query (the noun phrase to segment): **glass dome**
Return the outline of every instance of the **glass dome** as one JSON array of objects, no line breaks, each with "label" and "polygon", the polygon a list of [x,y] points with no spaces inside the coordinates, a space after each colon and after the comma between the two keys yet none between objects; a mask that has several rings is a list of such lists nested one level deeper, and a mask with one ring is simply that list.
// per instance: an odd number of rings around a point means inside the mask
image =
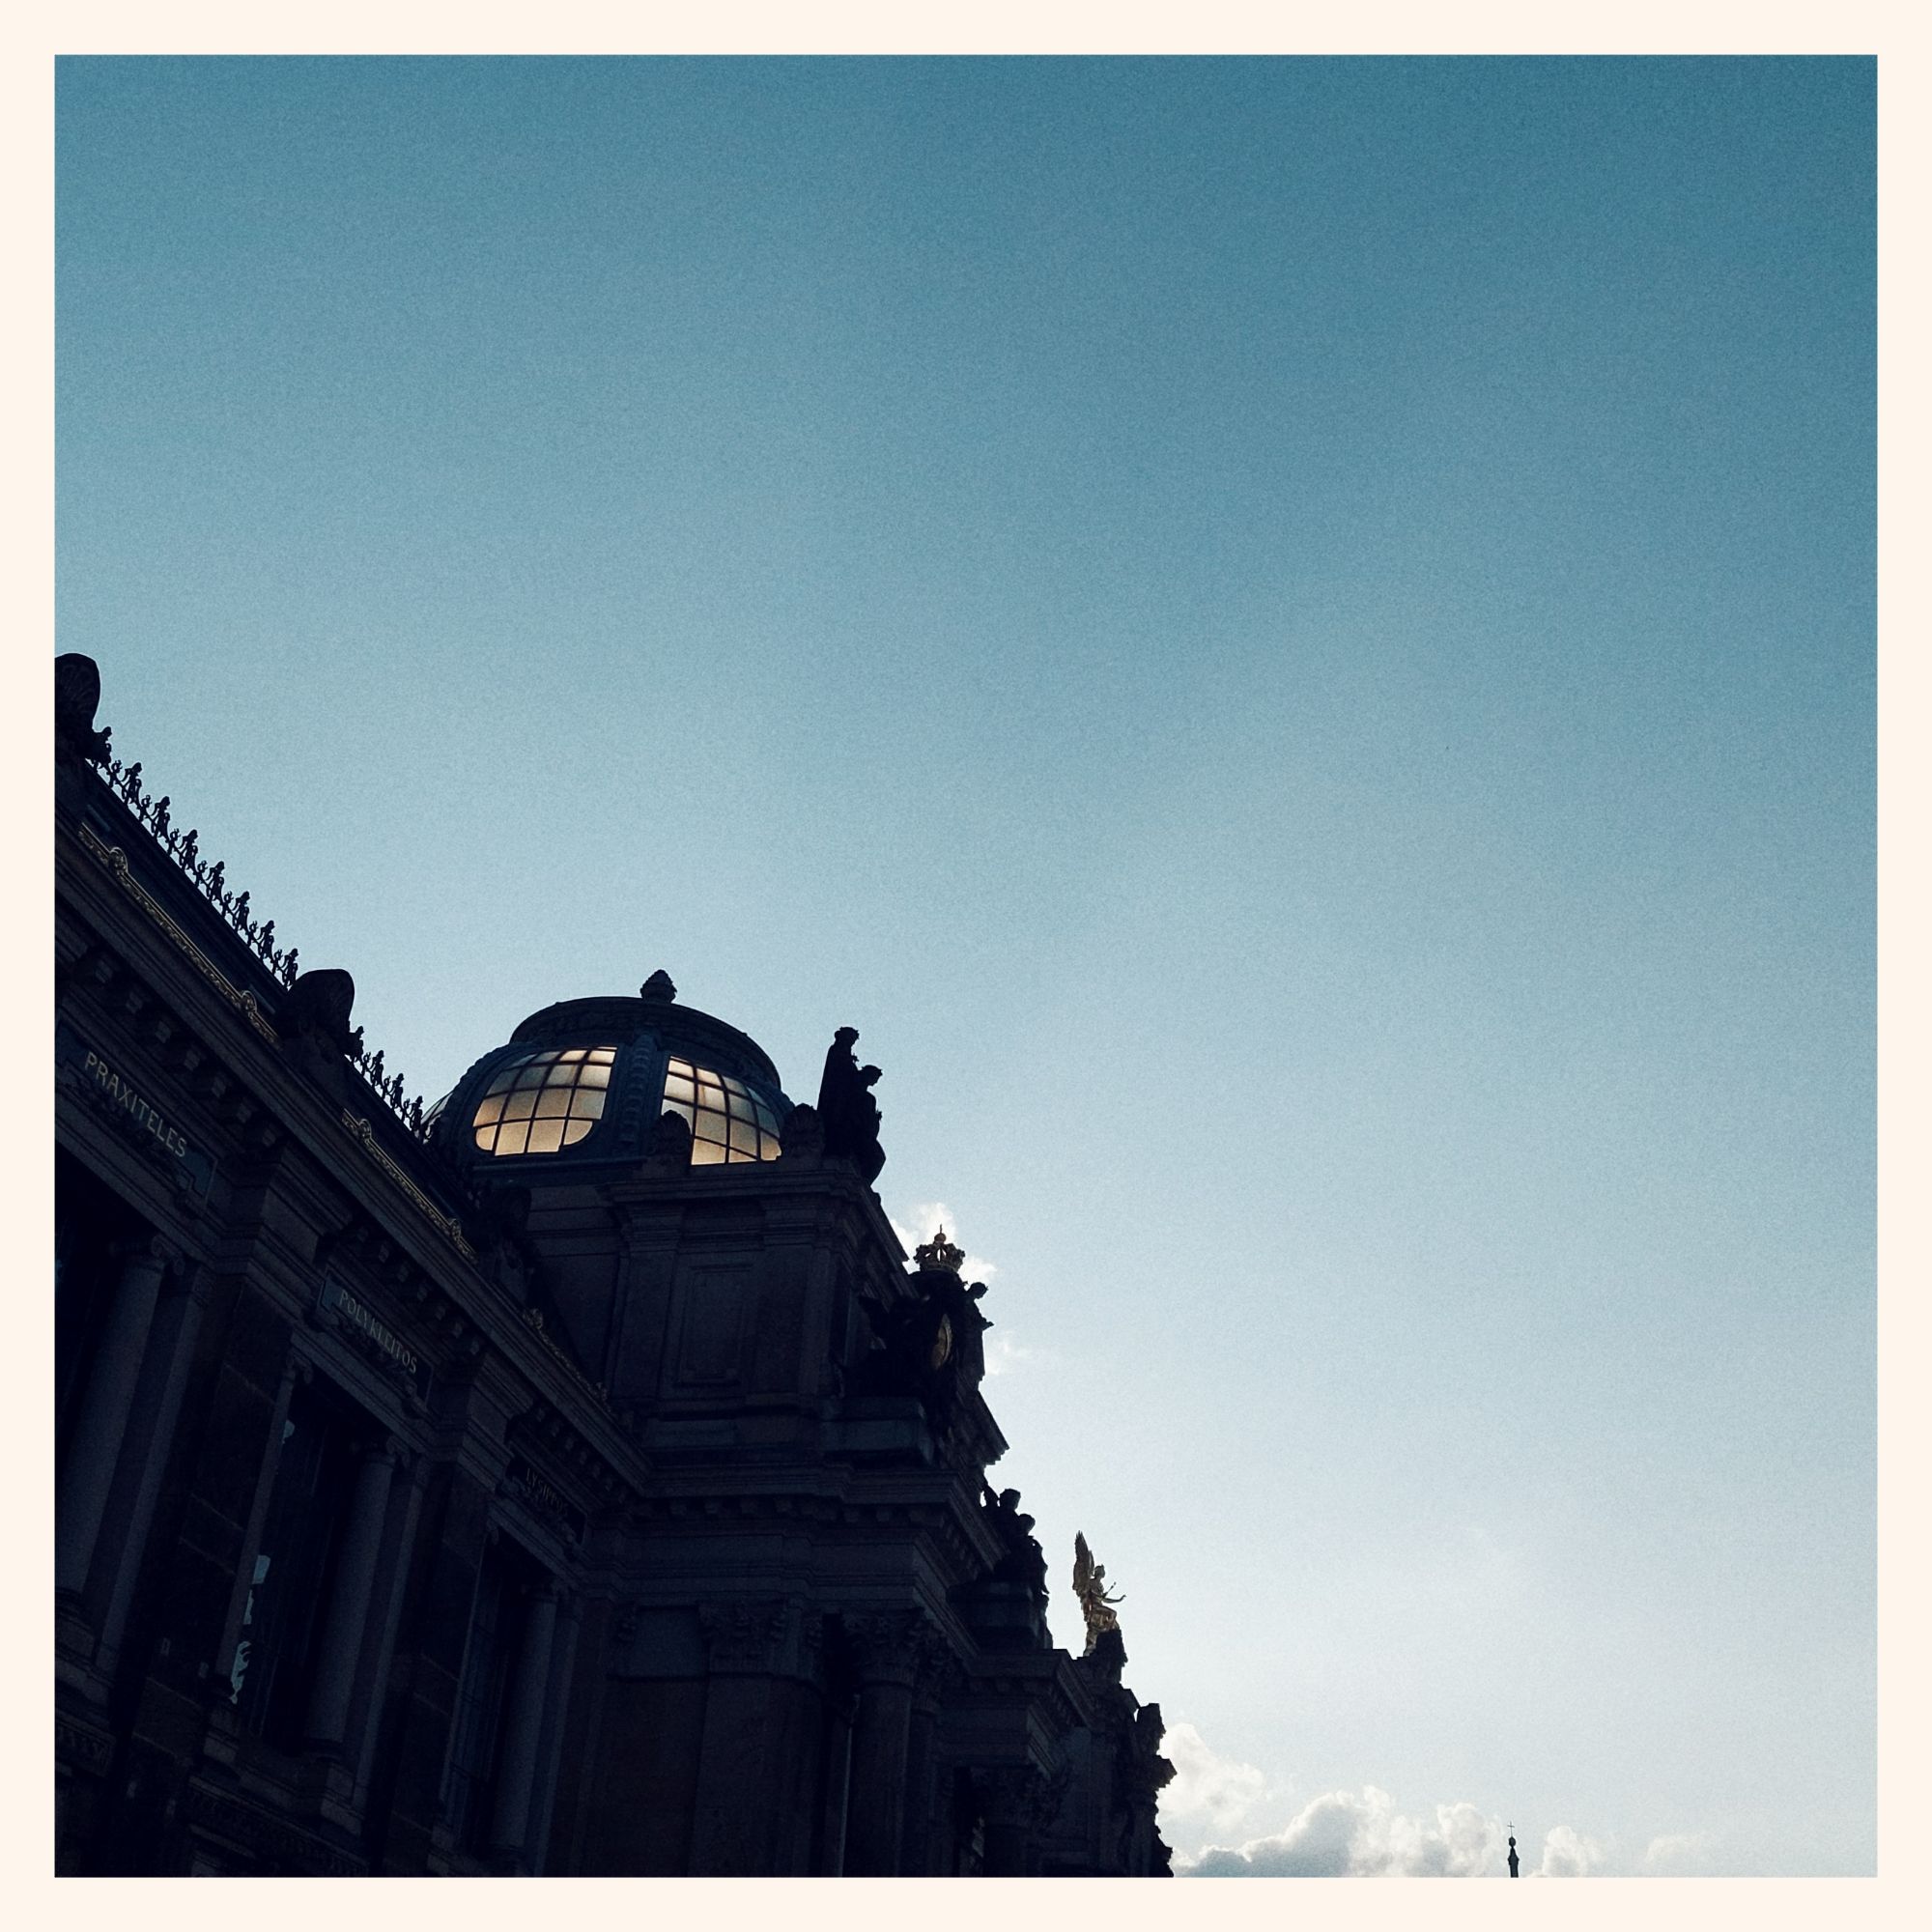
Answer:
[{"label": "glass dome", "polygon": [[562,1002],[526,1019],[508,1044],[481,1058],[432,1113],[440,1145],[478,1179],[554,1168],[633,1169],[651,1150],[660,1117],[675,1113],[690,1129],[693,1168],[729,1167],[777,1160],[789,1105],[770,1061],[749,1037],[714,1018],[663,997],[592,1000]]}]

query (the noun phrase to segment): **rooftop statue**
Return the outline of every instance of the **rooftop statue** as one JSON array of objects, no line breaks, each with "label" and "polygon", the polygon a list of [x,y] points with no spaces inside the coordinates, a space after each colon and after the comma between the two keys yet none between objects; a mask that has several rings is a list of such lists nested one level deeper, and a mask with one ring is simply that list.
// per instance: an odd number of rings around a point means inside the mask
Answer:
[{"label": "rooftop statue", "polygon": [[1046,1600],[1046,1560],[1032,1533],[1036,1518],[1019,1509],[1020,1493],[1015,1488],[997,1492],[982,1483],[980,1504],[1004,1548],[992,1574],[999,1581],[1016,1581],[1026,1585],[1043,1609]]},{"label": "rooftop statue", "polygon": [[840,1026],[826,1056],[816,1110],[823,1126],[825,1154],[851,1160],[868,1184],[875,1180],[886,1160],[879,1139],[880,1112],[870,1091],[881,1075],[878,1066],[860,1067],[851,1047],[858,1037],[857,1029]]},{"label": "rooftop statue", "polygon": [[109,751],[109,733],[93,725],[100,696],[99,672],[93,660],[81,654],[70,652],[55,659],[56,748],[82,761],[104,762]]},{"label": "rooftop statue", "polygon": [[1107,1593],[1105,1566],[1095,1562],[1083,1533],[1076,1533],[1073,1577],[1074,1590],[1080,1601],[1087,1629],[1087,1641],[1084,1654],[1091,1654],[1103,1633],[1119,1630],[1119,1621],[1113,1606],[1124,1601],[1123,1597]]}]

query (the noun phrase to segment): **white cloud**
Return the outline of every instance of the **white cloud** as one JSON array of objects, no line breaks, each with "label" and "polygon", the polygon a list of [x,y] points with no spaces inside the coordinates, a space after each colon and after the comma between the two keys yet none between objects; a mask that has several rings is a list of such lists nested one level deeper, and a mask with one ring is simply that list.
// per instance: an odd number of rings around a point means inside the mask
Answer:
[{"label": "white cloud", "polygon": [[1208,1832],[1226,1834],[1234,1830],[1268,1794],[1268,1776],[1258,1767],[1214,1753],[1192,1723],[1179,1720],[1166,1726],[1161,1752],[1175,1765],[1175,1776],[1159,1795],[1159,1809],[1163,1833],[1171,1840]]},{"label": "white cloud", "polygon": [[1688,1875],[1706,1873],[1712,1869],[1708,1854],[1714,1842],[1714,1835],[1710,1831],[1660,1835],[1651,1840],[1644,1854],[1643,1864],[1647,1872],[1662,1874]]},{"label": "white cloud", "polygon": [[1279,1833],[1252,1839],[1236,1848],[1214,1847],[1205,1852],[1191,1869],[1200,1876],[1472,1876],[1504,1871],[1504,1830],[1468,1803],[1437,1806],[1434,1822],[1399,1815],[1388,1793],[1368,1785],[1359,1795],[1341,1790],[1316,1797]]},{"label": "white cloud", "polygon": [[1605,1861],[1605,1851],[1596,1840],[1580,1836],[1571,1827],[1560,1825],[1552,1828],[1546,1835],[1542,1862],[1537,1875],[1547,1877],[1583,1877],[1601,1868]]},{"label": "white cloud", "polygon": [[1025,1346],[1015,1341],[1009,1332],[996,1325],[986,1335],[983,1348],[986,1374],[990,1377],[1023,1367],[1046,1365],[1055,1359],[1053,1351]]},{"label": "white cloud", "polygon": [[[1465,1877],[1505,1875],[1508,1833],[1502,1822],[1466,1802],[1436,1805],[1433,1819],[1399,1814],[1389,1794],[1370,1785],[1359,1792],[1328,1792],[1310,1801],[1281,1831],[1232,1846],[1208,1846],[1195,1860],[1177,1859],[1177,1869],[1193,1876],[1295,1876],[1327,1877],[1427,1876]],[[1562,1825],[1547,1833],[1540,1868],[1527,1869],[1530,1876],[1582,1876],[1603,1866],[1604,1847]]]},{"label": "white cloud", "polygon": [[[949,1239],[961,1246],[957,1216],[945,1202],[915,1203],[905,1210],[903,1217],[888,1213],[889,1222],[909,1257],[918,1245],[930,1241],[938,1230],[945,1228]],[[979,1280],[990,1283],[999,1272],[998,1265],[968,1251],[962,1264],[961,1278],[968,1282]]]}]

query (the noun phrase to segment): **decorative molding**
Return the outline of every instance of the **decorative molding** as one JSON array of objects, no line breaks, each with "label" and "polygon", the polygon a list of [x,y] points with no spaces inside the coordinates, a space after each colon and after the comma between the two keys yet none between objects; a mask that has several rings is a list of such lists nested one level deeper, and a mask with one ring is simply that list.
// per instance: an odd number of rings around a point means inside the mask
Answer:
[{"label": "decorative molding", "polygon": [[83,846],[105,865],[126,893],[141,907],[222,997],[241,1013],[268,1043],[276,1043],[280,1036],[262,1012],[253,993],[235,986],[217,968],[132,875],[124,850],[101,839],[86,822],[80,823],[79,834]]},{"label": "decorative molding", "polygon": [[523,1320],[545,1349],[580,1387],[589,1394],[608,1410],[609,1406],[608,1394],[604,1385],[590,1380],[563,1348],[549,1334],[540,1309],[526,1306],[523,1312]]},{"label": "decorative molding", "polygon": [[343,1125],[420,1212],[468,1262],[475,1263],[476,1251],[464,1236],[459,1224],[437,1208],[380,1144],[368,1120],[344,1107],[341,1118]]}]

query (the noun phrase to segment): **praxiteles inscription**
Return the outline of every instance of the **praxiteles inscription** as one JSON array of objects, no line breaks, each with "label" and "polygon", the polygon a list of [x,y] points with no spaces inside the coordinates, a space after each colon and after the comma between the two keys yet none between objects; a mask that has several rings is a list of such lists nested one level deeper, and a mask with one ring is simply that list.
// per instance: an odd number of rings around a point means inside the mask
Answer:
[{"label": "praxiteles inscription", "polygon": [[56,1026],[56,1058],[77,1073],[90,1099],[115,1122],[117,1126],[176,1171],[178,1183],[205,1197],[213,1177],[213,1163],[122,1072],[64,1026]]}]

